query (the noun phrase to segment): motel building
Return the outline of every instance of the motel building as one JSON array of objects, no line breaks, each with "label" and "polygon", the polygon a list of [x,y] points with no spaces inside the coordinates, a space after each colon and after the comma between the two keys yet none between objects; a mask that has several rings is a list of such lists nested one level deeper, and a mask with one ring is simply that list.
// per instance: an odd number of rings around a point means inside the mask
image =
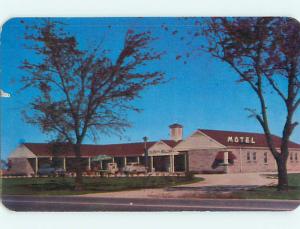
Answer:
[{"label": "motel building", "polygon": [[[267,146],[264,134],[256,133],[216,130],[198,129],[185,139],[183,139],[183,126],[179,124],[174,124],[169,126],[170,130],[170,139],[156,141],[118,144],[100,145],[90,145],[84,144],[81,149],[82,155],[82,166],[85,171],[105,170],[108,163],[115,162],[120,170],[126,165],[132,162],[145,165],[145,153],[148,154],[148,163],[150,172],[154,174],[161,172],[174,173],[186,172],[188,171],[198,173],[236,173],[259,172],[273,172],[277,171],[276,163],[272,155]],[[34,175],[42,165],[48,163],[64,169],[69,173],[75,170],[74,165],[75,155],[71,146],[66,144],[36,143],[23,143],[9,155],[9,159],[11,163],[11,173],[20,173],[30,175]],[[300,144],[293,142],[289,142],[289,147],[290,155],[287,164],[288,172],[300,171]],[[277,136],[273,136],[273,141],[276,147],[280,147],[281,138]],[[100,155],[104,155],[103,160],[93,162],[93,158]],[[104,158],[108,155],[108,159]]]}]

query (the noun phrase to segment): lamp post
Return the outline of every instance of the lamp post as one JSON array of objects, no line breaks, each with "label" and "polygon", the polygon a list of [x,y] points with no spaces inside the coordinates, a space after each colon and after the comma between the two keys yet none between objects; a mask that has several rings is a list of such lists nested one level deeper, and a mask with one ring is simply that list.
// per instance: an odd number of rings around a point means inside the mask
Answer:
[{"label": "lamp post", "polygon": [[146,137],[143,137],[144,145],[144,149],[145,161],[145,165],[147,172],[149,172],[149,168],[148,157],[148,152],[147,145],[148,137],[144,136]]}]

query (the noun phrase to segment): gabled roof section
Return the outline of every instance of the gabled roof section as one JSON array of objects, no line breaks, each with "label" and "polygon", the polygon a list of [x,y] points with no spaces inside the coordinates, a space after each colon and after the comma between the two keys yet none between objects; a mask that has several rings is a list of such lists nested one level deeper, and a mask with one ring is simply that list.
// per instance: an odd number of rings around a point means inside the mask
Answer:
[{"label": "gabled roof section", "polygon": [[20,145],[20,146],[16,148],[16,150],[12,152],[9,156],[9,158],[35,158],[38,156],[32,152],[29,148],[24,145]]},{"label": "gabled roof section", "polygon": [[[260,133],[247,132],[229,131],[219,130],[197,129],[200,131],[220,143],[228,147],[229,146],[235,146],[246,147],[244,146],[253,147],[268,147],[264,134]],[[281,138],[277,136],[273,135],[272,134],[272,138],[275,145],[275,147],[280,148],[281,140]],[[299,148],[300,150],[300,144],[290,141],[289,143],[289,147],[292,148]]]},{"label": "gabled roof section", "polygon": [[223,149],[226,147],[214,139],[202,132],[198,130],[197,130],[190,136],[185,140],[180,142],[179,144],[174,147],[174,150],[177,151],[183,151],[201,149]]},{"label": "gabled roof section", "polygon": [[165,150],[170,150],[172,149],[182,141],[166,140],[161,140],[156,142],[150,147],[148,147],[148,149],[149,151],[154,150],[164,149]]},{"label": "gabled roof section", "polygon": [[150,153],[153,152],[160,152],[165,151],[163,152],[170,151],[171,151],[173,147],[172,147],[163,141],[161,141],[163,140],[159,141],[154,144],[150,147],[149,146],[148,150]]},{"label": "gabled roof section", "polygon": [[160,140],[163,142],[168,145],[172,148],[173,148],[181,142],[183,141],[181,140],[177,141],[171,140]]}]

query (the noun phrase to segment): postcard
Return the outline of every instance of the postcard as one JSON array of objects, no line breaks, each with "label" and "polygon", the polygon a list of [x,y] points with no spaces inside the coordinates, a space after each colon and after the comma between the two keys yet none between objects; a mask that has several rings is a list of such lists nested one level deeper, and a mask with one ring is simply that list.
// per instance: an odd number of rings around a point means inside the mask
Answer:
[{"label": "postcard", "polygon": [[3,25],[1,36],[1,57],[2,81],[0,94],[2,127],[1,146],[1,203],[10,210],[17,211],[89,212],[142,211],[289,211],[297,208],[300,202],[300,110],[300,23],[294,19],[286,17],[160,17],[54,18],[12,18]]}]

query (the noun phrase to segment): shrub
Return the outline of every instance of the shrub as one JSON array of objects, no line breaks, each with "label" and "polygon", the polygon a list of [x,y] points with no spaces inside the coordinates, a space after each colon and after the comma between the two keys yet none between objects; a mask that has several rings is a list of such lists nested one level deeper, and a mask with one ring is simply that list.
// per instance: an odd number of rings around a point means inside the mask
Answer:
[{"label": "shrub", "polygon": [[192,180],[194,177],[196,173],[194,172],[188,171],[185,173],[185,177],[189,180]]}]

